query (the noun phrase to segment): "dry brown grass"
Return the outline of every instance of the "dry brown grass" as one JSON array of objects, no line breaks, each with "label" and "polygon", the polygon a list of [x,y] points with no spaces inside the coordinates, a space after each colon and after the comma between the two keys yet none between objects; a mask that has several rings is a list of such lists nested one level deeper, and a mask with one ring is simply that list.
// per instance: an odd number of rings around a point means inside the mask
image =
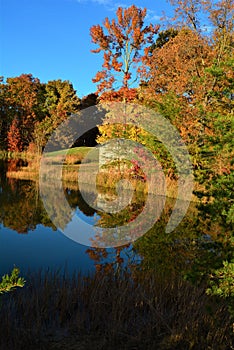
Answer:
[{"label": "dry brown grass", "polygon": [[[132,176],[128,169],[120,172],[117,168],[115,168],[101,170],[98,174],[97,179],[97,186],[103,190],[114,189],[119,180],[124,179],[131,181],[133,188],[137,191],[146,193],[148,190],[147,181],[145,184],[143,179],[136,176]],[[84,164],[79,164],[82,158],[82,155],[68,155],[64,164],[63,169],[62,181],[64,182],[77,183],[78,179],[78,174],[80,167],[84,167]],[[30,163],[28,167],[22,167],[20,170],[7,172],[7,177],[28,180],[38,180],[39,176],[39,160]],[[166,177],[166,196],[172,198],[177,198],[177,180]],[[61,155],[58,155],[50,159],[50,165],[52,159],[54,163],[54,167],[49,167],[44,169],[46,173],[46,179],[56,179],[57,175],[56,170],[56,164],[59,164]],[[93,179],[94,173],[94,169],[96,169],[96,163],[91,162],[85,165],[85,172],[86,170],[85,180],[87,184],[91,183],[91,179]],[[162,182],[155,182],[155,189],[157,186],[157,195],[165,195]],[[193,195],[192,200],[194,203],[198,201],[197,197]],[[195,190],[198,190],[198,184],[195,182]]]},{"label": "dry brown grass", "polygon": [[26,170],[26,169],[24,170],[14,171],[10,171],[6,173],[6,175],[8,178],[12,178],[22,180],[37,180],[38,178],[38,173],[35,169],[35,171],[31,170]]},{"label": "dry brown grass", "polygon": [[122,349],[202,349],[224,350],[233,348],[230,324],[227,308],[224,303],[217,304],[205,294],[205,288],[192,286],[181,278],[149,275],[139,278],[136,273],[134,279],[125,271],[122,275],[111,272],[105,273],[97,272],[94,276],[84,277],[78,274],[70,278],[65,275],[62,279],[55,273],[38,274],[30,277],[26,286],[22,289],[3,297],[0,318],[0,349],[5,350],[38,349]]}]

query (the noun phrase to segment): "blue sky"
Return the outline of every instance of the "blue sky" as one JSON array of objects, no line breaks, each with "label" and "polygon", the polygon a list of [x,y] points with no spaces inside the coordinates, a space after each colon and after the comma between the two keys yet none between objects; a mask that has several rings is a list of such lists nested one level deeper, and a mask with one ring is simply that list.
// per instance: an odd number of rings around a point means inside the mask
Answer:
[{"label": "blue sky", "polygon": [[[102,62],[101,55],[91,53],[90,50],[94,47],[91,42],[89,31],[90,27],[95,24],[102,24],[105,17],[114,18],[116,10],[118,6],[127,7],[132,5],[133,1],[95,0],[0,0],[0,41],[1,45],[0,60],[0,76],[9,77],[18,76],[23,73],[32,73],[34,77],[38,77],[41,82],[45,82],[56,79],[69,80],[73,83],[79,97],[81,97],[95,91],[95,84],[92,83],[92,78],[101,67]],[[148,20],[154,23],[160,23],[160,18],[163,10],[170,16],[170,8],[166,0],[156,1],[158,0],[135,0],[134,5],[141,7],[146,7],[148,10]]]}]

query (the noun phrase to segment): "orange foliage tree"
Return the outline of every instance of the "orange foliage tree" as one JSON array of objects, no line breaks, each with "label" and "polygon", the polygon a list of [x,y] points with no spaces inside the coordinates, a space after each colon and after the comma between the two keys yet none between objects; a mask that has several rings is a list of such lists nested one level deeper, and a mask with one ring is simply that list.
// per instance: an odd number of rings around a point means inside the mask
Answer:
[{"label": "orange foliage tree", "polygon": [[[226,115],[231,113],[233,104],[231,94],[233,79],[233,14],[234,4],[233,0],[222,0],[213,4],[208,0],[171,0],[175,8],[175,25],[177,29],[177,34],[169,37],[160,45],[154,45],[151,58],[146,62],[149,66],[149,74],[143,77],[146,83],[142,85],[141,96],[144,102],[153,106],[172,121],[178,128],[183,138],[188,144],[191,152],[196,158],[199,152],[199,147],[204,144],[204,138],[215,133],[214,128],[214,114],[220,113]],[[202,23],[202,15],[206,16],[206,21]],[[204,28],[209,28],[209,38]],[[197,166],[200,160],[198,159],[195,162]]]},{"label": "orange foliage tree", "polygon": [[21,152],[23,149],[23,144],[20,131],[18,119],[17,121],[16,117],[13,121],[7,134],[8,144],[8,150],[10,151],[17,152]]},{"label": "orange foliage tree", "polygon": [[125,92],[129,94],[129,88],[139,80],[140,65],[141,65],[143,57],[148,54],[150,47],[153,43],[154,37],[158,32],[159,26],[150,25],[144,25],[144,21],[146,16],[146,9],[137,8],[134,4],[128,8],[124,9],[120,7],[116,11],[117,19],[110,21],[107,17],[104,22],[103,26],[95,25],[91,27],[90,32],[92,38],[92,42],[99,47],[91,52],[98,53],[103,52],[103,69],[97,72],[96,76],[93,78],[93,82],[98,83],[98,92],[102,93],[122,89],[121,93]]},{"label": "orange foliage tree", "polygon": [[27,147],[32,140],[32,134],[34,127],[35,122],[39,116],[40,104],[41,103],[40,98],[41,85],[39,79],[35,78],[30,74],[22,74],[21,76],[7,79],[7,95],[6,102],[9,107],[9,117],[13,118],[7,137],[8,145],[8,149],[14,151],[19,150],[20,152],[23,148]]}]

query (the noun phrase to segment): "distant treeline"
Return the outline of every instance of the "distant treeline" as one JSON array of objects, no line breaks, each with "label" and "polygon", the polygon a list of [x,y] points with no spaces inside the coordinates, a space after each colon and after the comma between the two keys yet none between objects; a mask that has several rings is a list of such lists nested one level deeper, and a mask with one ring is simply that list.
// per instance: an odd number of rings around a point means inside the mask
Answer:
[{"label": "distant treeline", "polygon": [[[72,85],[69,81],[55,80],[45,83],[41,83],[39,79],[34,77],[30,74],[23,74],[19,76],[5,79],[1,78],[0,89],[0,149],[3,150],[19,152],[27,150],[33,152],[40,153],[48,138],[52,131],[64,120],[70,115],[78,112],[82,109],[96,104],[97,98],[96,94],[91,94],[81,99],[77,95]],[[78,141],[79,145],[85,144],[91,146],[95,145],[95,137],[98,130],[93,130],[91,134]]]}]

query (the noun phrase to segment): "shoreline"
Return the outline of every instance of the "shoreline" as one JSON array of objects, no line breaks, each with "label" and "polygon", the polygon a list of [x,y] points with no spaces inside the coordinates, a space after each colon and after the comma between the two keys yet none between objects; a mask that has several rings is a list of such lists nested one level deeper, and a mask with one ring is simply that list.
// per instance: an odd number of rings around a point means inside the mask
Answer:
[{"label": "shoreline", "polygon": [[[111,174],[107,171],[101,171],[97,179],[97,188],[102,189],[106,191],[115,191],[117,183],[122,179],[126,179],[128,183],[123,183],[123,189],[127,191],[129,190],[128,180],[134,188],[134,192],[148,194],[156,194],[148,191],[147,186],[142,180],[131,179],[128,173],[124,174],[124,173],[119,177],[117,172]],[[64,168],[62,180],[64,186],[69,187],[69,184],[75,189],[79,190],[78,182],[78,174],[79,168],[83,166],[82,163],[81,165],[69,166],[69,169]],[[27,169],[12,171],[8,171],[6,174],[7,178],[15,179],[20,180],[27,180],[32,181],[39,182],[39,171],[34,169],[29,169],[25,168]],[[170,198],[177,198],[177,180],[171,179],[168,177],[165,178],[166,183],[166,196]],[[56,174],[47,172],[49,173],[46,174],[45,181],[56,183],[56,181],[59,185],[60,180],[55,177]],[[89,174],[87,174],[85,181],[79,180],[81,184],[88,185],[91,183],[90,178],[93,176],[92,169]],[[157,195],[165,195],[165,193],[162,187],[162,184],[155,184],[157,187]],[[191,202],[198,202],[197,196],[193,195]],[[182,200],[184,198],[178,198]],[[84,177],[81,178],[84,180]]]}]

